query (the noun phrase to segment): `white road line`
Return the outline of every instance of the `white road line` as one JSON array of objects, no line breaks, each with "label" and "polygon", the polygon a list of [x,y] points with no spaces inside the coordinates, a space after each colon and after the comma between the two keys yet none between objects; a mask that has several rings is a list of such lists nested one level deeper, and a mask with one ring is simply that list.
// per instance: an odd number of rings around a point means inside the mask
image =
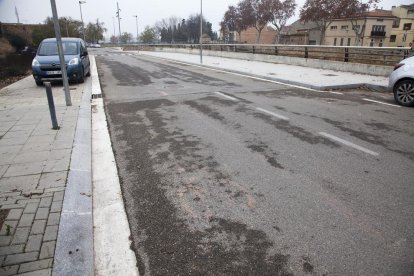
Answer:
[{"label": "white road line", "polygon": [[165,91],[160,91],[160,93],[164,96],[168,96],[168,93],[164,92]]},{"label": "white road line", "polygon": [[215,92],[216,94],[228,99],[233,101],[237,101],[239,100],[235,98],[224,94],[220,92]]},{"label": "white road line", "polygon": [[301,89],[320,93],[329,93],[342,95],[344,94],[340,92],[324,91],[318,90],[310,88],[297,85],[290,84],[272,80],[256,77],[238,73],[228,71],[217,69],[215,69],[203,66],[178,61],[160,57],[157,57],[161,59],[162,59],[179,64],[196,67],[206,69],[213,71],[230,74],[238,76],[245,77],[257,80],[273,83]]},{"label": "white road line", "polygon": [[375,156],[379,156],[379,153],[375,152],[361,146],[355,144],[346,140],[340,138],[324,132],[320,132],[319,134],[325,137],[343,144],[350,147],[357,149],[371,155]]},{"label": "white road line", "polygon": [[288,120],[290,119],[286,117],[270,111],[260,108],[256,108],[256,110],[260,111],[267,114],[271,115],[282,120]]},{"label": "white road line", "polygon": [[397,107],[401,107],[401,106],[393,104],[386,103],[379,101],[369,99],[365,98],[363,98],[363,100],[376,103],[385,105]]}]

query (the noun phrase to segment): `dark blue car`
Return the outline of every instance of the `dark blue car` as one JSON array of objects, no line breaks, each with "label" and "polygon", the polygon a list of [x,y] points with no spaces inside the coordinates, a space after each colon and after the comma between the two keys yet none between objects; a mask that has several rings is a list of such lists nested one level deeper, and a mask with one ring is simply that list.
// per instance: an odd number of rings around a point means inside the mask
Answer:
[{"label": "dark blue car", "polygon": [[[57,46],[56,38],[49,38],[42,41],[38,48],[37,54],[32,63],[32,72],[37,85],[42,85],[44,81],[55,81],[62,80],[62,75]],[[79,38],[62,38],[63,51],[64,53],[66,68],[69,81],[76,82],[83,82],[86,76],[90,75],[90,63],[85,42]]]}]

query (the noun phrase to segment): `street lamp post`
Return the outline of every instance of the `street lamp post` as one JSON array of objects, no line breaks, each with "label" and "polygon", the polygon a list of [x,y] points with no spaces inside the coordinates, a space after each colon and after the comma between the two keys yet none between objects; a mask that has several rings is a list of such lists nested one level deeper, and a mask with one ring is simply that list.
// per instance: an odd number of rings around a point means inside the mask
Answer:
[{"label": "street lamp post", "polygon": [[116,11],[117,16],[116,16],[118,19],[119,35],[118,44],[122,43],[121,42],[121,30],[120,21],[121,19],[120,14],[121,8],[120,10],[119,5],[117,1],[117,13]]},{"label": "street lamp post", "polygon": [[201,1],[201,5],[200,20],[200,62],[202,65],[203,61],[203,43],[202,38],[203,28],[202,24],[203,26],[203,13],[202,9],[203,5],[203,1],[201,0],[199,1]]},{"label": "street lamp post", "polygon": [[83,36],[84,41],[86,41],[85,36],[85,31],[83,18],[81,6],[83,4],[87,2],[85,1],[79,1],[80,12],[82,24],[82,28]]},{"label": "street lamp post", "polygon": [[137,29],[136,33],[137,31],[136,35],[137,45],[139,40],[138,24],[138,18],[137,20],[138,16],[137,15],[133,15],[134,18],[135,16],[136,22],[136,31]]},{"label": "street lamp post", "polygon": [[57,10],[55,0],[50,0],[53,18],[55,34],[56,38],[57,45],[60,64],[62,76],[62,79],[64,87],[66,106],[72,106],[71,99],[69,88],[68,80],[66,68],[64,55],[61,36],[60,28],[58,18]]}]

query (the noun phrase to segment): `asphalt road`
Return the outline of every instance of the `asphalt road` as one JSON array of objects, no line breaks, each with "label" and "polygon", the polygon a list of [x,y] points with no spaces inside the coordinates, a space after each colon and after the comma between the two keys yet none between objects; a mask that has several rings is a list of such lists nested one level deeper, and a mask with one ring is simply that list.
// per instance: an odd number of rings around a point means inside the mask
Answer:
[{"label": "asphalt road", "polygon": [[95,50],[108,121],[136,255],[141,275],[301,275],[305,274],[328,275],[409,275],[414,273],[414,109],[383,105],[363,100],[366,96],[393,104],[391,95],[362,91],[344,91],[344,95],[315,92],[138,55],[125,55],[109,49]]}]

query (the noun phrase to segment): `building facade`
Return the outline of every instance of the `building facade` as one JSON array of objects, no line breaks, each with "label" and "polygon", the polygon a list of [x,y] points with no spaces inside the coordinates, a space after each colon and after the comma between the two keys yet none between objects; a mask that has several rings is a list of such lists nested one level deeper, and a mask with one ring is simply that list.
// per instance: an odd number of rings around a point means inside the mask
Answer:
[{"label": "building facade", "polygon": [[[377,9],[366,13],[355,19],[354,20],[354,24],[351,23],[351,20],[346,18],[333,20],[326,31],[325,36],[325,45],[340,46],[360,46],[383,47],[390,46],[390,39],[392,34],[394,22],[395,22],[396,18],[391,11]],[[357,36],[356,32],[360,33],[359,37]]]},{"label": "building facade", "polygon": [[[257,30],[253,27],[249,27],[249,28],[245,30],[240,33],[240,38],[237,33],[238,32],[233,33],[235,34],[235,41],[238,43],[256,44],[256,42]],[[276,35],[277,33],[275,29],[269,26],[267,26],[262,30],[261,34],[259,44],[274,44]]]},{"label": "building facade", "polygon": [[279,44],[292,45],[320,45],[320,38],[321,32],[318,28],[315,22],[305,22],[298,20],[291,24],[292,25],[287,26],[282,29],[280,37]]},{"label": "building facade", "polygon": [[392,8],[392,13],[396,18],[394,21],[392,28],[392,32],[389,39],[389,46],[396,47],[412,47],[414,40],[414,4],[409,5],[403,5],[398,7],[394,6]]}]

